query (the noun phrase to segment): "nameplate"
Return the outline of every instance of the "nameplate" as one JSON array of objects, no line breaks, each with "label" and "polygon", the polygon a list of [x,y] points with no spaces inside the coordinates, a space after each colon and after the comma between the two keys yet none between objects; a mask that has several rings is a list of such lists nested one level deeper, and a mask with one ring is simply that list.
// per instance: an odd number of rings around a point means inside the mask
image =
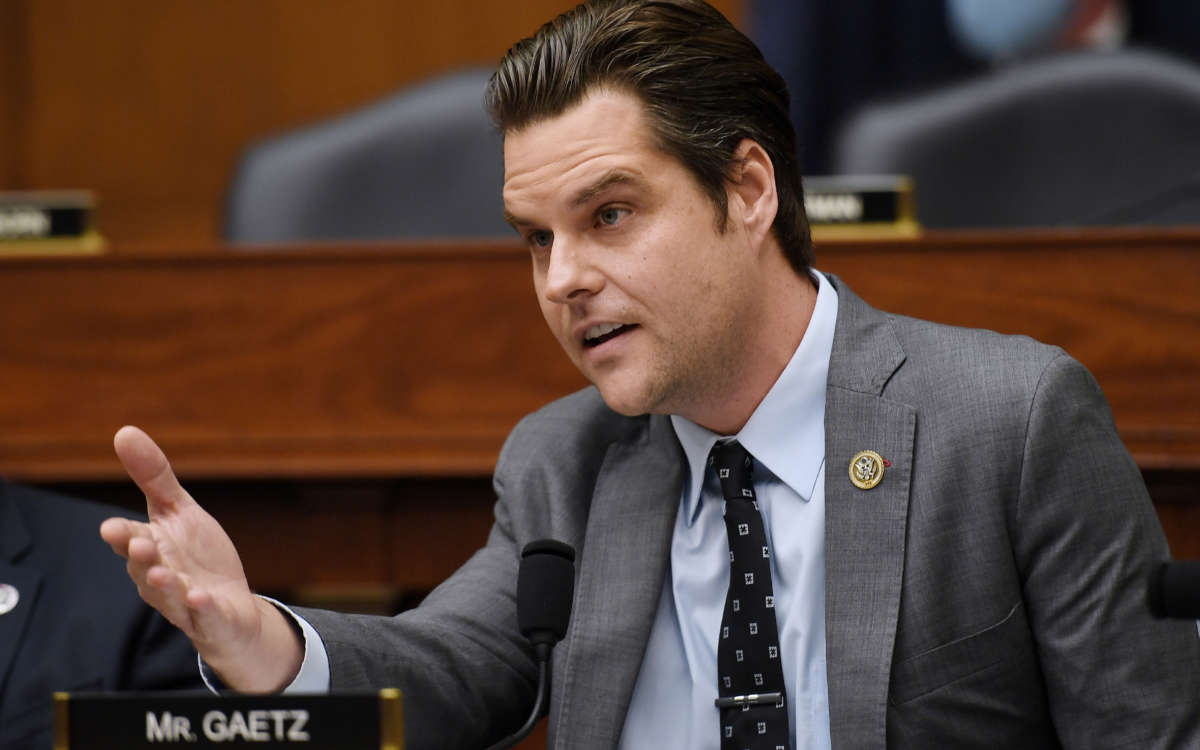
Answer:
[{"label": "nameplate", "polygon": [[863,233],[898,234],[915,234],[919,229],[915,214],[912,180],[903,176],[872,176],[838,175],[805,178],[805,207],[812,229],[817,232],[826,232],[831,229],[844,230],[859,230]]},{"label": "nameplate", "polygon": [[93,227],[94,199],[87,191],[30,191],[20,192],[0,193],[0,255],[76,254],[97,252],[102,249],[102,240]]},{"label": "nameplate", "polygon": [[93,201],[89,193],[81,191],[31,191],[27,192],[0,193],[0,240],[60,239],[70,237],[82,237],[91,227]]},{"label": "nameplate", "polygon": [[304,748],[308,750],[403,750],[403,718],[400,691],[388,688],[378,693],[346,693],[262,696],[185,693],[55,693],[55,750],[140,750],[146,748],[202,748],[252,745],[257,748]]}]

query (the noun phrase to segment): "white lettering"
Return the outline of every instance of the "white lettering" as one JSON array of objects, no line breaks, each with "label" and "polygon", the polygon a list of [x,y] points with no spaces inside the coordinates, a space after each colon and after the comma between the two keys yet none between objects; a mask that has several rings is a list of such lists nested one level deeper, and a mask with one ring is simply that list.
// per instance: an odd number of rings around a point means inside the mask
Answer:
[{"label": "white lettering", "polygon": [[173,724],[172,720],[172,716],[170,712],[164,712],[160,718],[156,717],[155,712],[146,711],[146,738],[147,742],[152,742],[173,741],[172,728]]},{"label": "white lettering", "polygon": [[51,223],[49,217],[45,212],[32,208],[18,207],[0,211],[0,236],[7,237],[43,237],[50,233]]},{"label": "white lettering", "polygon": [[253,741],[263,742],[271,740],[268,730],[267,717],[268,712],[261,710],[254,710],[249,712],[248,717],[248,729],[250,737]]},{"label": "white lettering", "polygon": [[309,735],[304,729],[309,719],[309,714],[307,710],[292,710],[288,712],[293,720],[293,724],[289,729],[287,733],[287,740],[294,742],[307,742],[311,739]]},{"label": "white lettering", "polygon": [[812,220],[820,222],[853,222],[861,220],[863,213],[863,203],[859,196],[852,194],[814,194],[805,196],[805,208],[807,213]]},{"label": "white lettering", "polygon": [[274,722],[273,737],[277,740],[281,740],[285,738],[285,731],[284,720],[287,716],[287,712],[283,710],[271,710],[269,713]]},{"label": "white lettering", "polygon": [[214,710],[206,713],[202,719],[202,730],[205,736],[212,742],[223,742],[226,738],[225,731],[227,719],[223,713],[219,711]]},{"label": "white lettering", "polygon": [[174,716],[169,712],[163,712],[160,717],[151,712],[146,712],[146,742],[174,742],[182,740],[193,742],[197,739],[191,732],[190,721],[186,716]]},{"label": "white lettering", "polygon": [[229,718],[227,728],[227,739],[240,738],[248,741],[252,739],[249,733],[249,729],[244,716],[240,711],[233,711]]},{"label": "white lettering", "polygon": [[191,732],[190,721],[187,717],[177,715],[174,719],[174,730],[176,739],[183,739],[189,742],[195,742],[197,737]]},{"label": "white lettering", "polygon": [[[217,709],[206,713],[202,719],[202,731],[210,742],[226,742],[240,739],[247,742],[268,742],[272,740],[294,742],[308,742],[311,738],[305,728],[309,718],[308,710],[253,710],[244,714],[239,711],[232,711],[227,715]],[[148,713],[147,718],[147,731],[149,735],[151,722],[159,723]],[[169,714],[164,716],[163,723],[170,718]]]}]

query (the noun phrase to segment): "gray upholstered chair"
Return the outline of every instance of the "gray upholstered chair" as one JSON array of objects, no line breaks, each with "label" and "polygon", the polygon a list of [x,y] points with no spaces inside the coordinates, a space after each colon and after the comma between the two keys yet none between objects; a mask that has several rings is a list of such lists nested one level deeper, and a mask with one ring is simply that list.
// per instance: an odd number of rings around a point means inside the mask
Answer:
[{"label": "gray upholstered chair", "polygon": [[999,70],[984,77],[911,99],[869,106],[852,117],[839,132],[834,163],[837,174],[910,174],[915,180],[917,220],[929,227],[1200,223],[1200,68],[1177,59],[1140,51],[1067,54]]},{"label": "gray upholstered chair", "polygon": [[436,78],[344,116],[251,146],[241,160],[227,199],[225,237],[232,243],[279,243],[319,240],[360,240],[423,237],[515,236],[504,220],[501,193],[503,170],[501,143],[483,108],[483,91],[491,71],[471,69]]}]

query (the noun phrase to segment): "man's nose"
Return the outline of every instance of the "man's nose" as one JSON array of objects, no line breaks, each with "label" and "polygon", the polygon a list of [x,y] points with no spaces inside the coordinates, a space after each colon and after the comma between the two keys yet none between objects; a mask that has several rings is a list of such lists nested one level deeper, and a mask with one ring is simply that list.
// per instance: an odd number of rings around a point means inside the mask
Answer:
[{"label": "man's nose", "polygon": [[585,243],[580,240],[555,236],[547,269],[544,293],[547,299],[553,302],[564,304],[597,293],[603,285],[603,275],[595,265]]}]

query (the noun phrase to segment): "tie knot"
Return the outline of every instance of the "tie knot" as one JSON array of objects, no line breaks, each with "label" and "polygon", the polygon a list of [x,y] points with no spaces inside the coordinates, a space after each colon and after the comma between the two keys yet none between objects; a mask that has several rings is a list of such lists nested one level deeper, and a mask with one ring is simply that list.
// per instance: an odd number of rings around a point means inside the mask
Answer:
[{"label": "tie knot", "polygon": [[715,470],[722,487],[722,494],[727,501],[739,500],[746,501],[754,501],[751,469],[753,464],[751,456],[737,440],[716,443],[710,454],[710,464]]}]

